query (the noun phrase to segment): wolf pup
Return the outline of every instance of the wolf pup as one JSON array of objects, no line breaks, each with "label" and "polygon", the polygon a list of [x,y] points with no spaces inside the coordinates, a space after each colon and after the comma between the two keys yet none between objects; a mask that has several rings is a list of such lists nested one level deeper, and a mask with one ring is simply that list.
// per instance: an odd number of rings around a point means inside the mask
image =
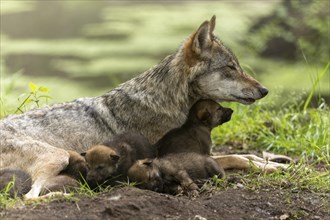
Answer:
[{"label": "wolf pup", "polygon": [[77,180],[69,176],[65,175],[59,175],[50,178],[46,181],[41,191],[40,195],[45,195],[51,192],[76,192],[77,190],[80,186],[80,182]]},{"label": "wolf pup", "polygon": [[[31,176],[23,170],[14,168],[3,168],[5,169],[0,169],[0,191],[4,190],[8,187],[10,187],[7,192],[9,196],[13,198],[17,196],[21,198],[24,194],[28,193],[31,188],[32,183]],[[7,184],[9,184],[12,183],[10,186]]]},{"label": "wolf pup", "polygon": [[183,192],[189,194],[196,194],[198,189],[196,182],[205,180],[216,175],[220,178],[224,176],[224,171],[212,157],[192,152],[186,153],[169,154],[161,158],[139,160],[129,169],[128,174],[129,180],[137,183],[140,188],[161,192],[177,194],[179,189],[182,188]]},{"label": "wolf pup", "polygon": [[88,150],[81,154],[84,156],[87,163],[88,169],[86,180],[91,189],[95,188],[99,185],[101,185],[106,182],[107,179],[110,179],[113,174],[117,171],[118,167],[118,161],[120,157],[116,151],[111,147],[103,145],[95,145]]},{"label": "wolf pup", "polygon": [[215,127],[229,121],[233,112],[232,109],[223,107],[216,102],[211,100],[200,100],[192,107],[188,115],[188,119],[186,121],[181,127],[177,128],[171,130],[154,145],[158,150],[158,156],[162,156],[166,154],[172,153],[185,152],[195,152],[201,154],[210,155],[212,142],[211,139],[211,130]]},{"label": "wolf pup", "polygon": [[217,102],[226,101],[233,101],[245,104],[251,104],[267,95],[268,90],[242,70],[236,57],[214,34],[216,19],[214,15],[210,21],[203,22],[198,29],[187,38],[174,54],[168,56],[157,65],[138,76],[118,86],[102,96],[91,98],[81,98],[76,100],[39,109],[34,109],[22,114],[9,116],[0,122],[0,168],[11,167],[16,167],[24,170],[32,176],[33,185],[26,197],[31,198],[38,196],[46,180],[64,170],[69,162],[69,153],[65,150],[74,150],[80,153],[84,152],[91,146],[104,142],[113,135],[125,131],[131,130],[138,131],[143,135],[153,144],[171,129],[181,126],[187,118],[189,110],[196,101],[203,99],[211,99]]},{"label": "wolf pup", "polygon": [[70,150],[66,151],[69,153],[69,163],[67,167],[58,174],[68,176],[76,180],[83,182],[86,178],[88,170],[88,166],[86,161],[84,157],[77,152],[75,151]]},{"label": "wolf pup", "polygon": [[57,191],[64,192],[75,191],[80,185],[80,183],[85,183],[86,178],[88,169],[87,164],[84,157],[82,156],[77,152],[70,150],[68,150],[69,155],[70,155],[69,159],[69,163],[67,167],[59,173],[59,175],[50,178],[46,180],[46,181],[41,192],[41,195],[47,194],[49,192],[53,192]]},{"label": "wolf pup", "polygon": [[127,171],[133,164],[137,160],[147,158],[154,158],[156,155],[156,149],[152,147],[148,140],[143,136],[136,132],[126,132],[113,136],[110,141],[105,142],[101,145],[97,145],[90,148],[86,153],[82,153],[88,165],[89,169],[87,176],[87,181],[89,185],[93,188],[103,183],[113,185],[120,181],[125,181],[127,177]]}]

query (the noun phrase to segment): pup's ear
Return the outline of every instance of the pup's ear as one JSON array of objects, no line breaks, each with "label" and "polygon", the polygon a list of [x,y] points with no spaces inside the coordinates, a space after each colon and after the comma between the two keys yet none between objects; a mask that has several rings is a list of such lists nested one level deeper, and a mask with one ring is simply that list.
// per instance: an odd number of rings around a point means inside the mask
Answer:
[{"label": "pup's ear", "polygon": [[126,143],[127,142],[123,142],[119,144],[118,148],[120,155],[129,155],[133,150],[130,144]]},{"label": "pup's ear", "polygon": [[206,21],[200,26],[196,32],[193,37],[192,47],[191,49],[198,55],[202,56],[206,56],[210,54],[211,50],[213,36],[213,32],[215,27],[215,22],[216,18],[217,17],[213,16],[210,21]]},{"label": "pup's ear", "polygon": [[118,161],[120,158],[118,155],[112,154],[111,153],[110,157],[112,161],[118,162]]},{"label": "pup's ear", "polygon": [[79,154],[84,157],[86,156],[86,152],[84,152]]},{"label": "pup's ear", "polygon": [[210,117],[211,117],[211,113],[206,109],[204,109],[197,112],[197,117],[200,121],[205,122],[207,122]]},{"label": "pup's ear", "polygon": [[143,165],[150,166],[152,165],[153,161],[153,159],[146,159],[143,161]]}]

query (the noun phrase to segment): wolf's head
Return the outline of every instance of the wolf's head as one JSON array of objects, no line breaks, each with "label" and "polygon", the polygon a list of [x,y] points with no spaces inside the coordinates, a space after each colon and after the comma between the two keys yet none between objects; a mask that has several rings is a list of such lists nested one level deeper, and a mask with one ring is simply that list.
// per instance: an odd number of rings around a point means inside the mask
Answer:
[{"label": "wolf's head", "polygon": [[257,100],[262,98],[267,95],[268,90],[257,81],[242,70],[237,59],[231,50],[224,46],[224,45],[213,33],[215,26],[215,16],[213,16],[210,21],[206,21],[200,26],[196,32],[192,34],[188,40],[183,45],[183,52],[186,64],[189,66],[189,78],[191,85],[191,93],[205,99],[212,99],[216,101],[236,101],[245,104],[250,104]]}]

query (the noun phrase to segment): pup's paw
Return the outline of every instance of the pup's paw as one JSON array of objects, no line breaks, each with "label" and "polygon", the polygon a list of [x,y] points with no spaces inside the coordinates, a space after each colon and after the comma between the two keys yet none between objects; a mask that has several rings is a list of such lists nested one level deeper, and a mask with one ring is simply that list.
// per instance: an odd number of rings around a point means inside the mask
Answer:
[{"label": "pup's paw", "polygon": [[188,197],[190,198],[194,198],[198,197],[199,193],[198,190],[192,190],[188,192],[187,193]]}]

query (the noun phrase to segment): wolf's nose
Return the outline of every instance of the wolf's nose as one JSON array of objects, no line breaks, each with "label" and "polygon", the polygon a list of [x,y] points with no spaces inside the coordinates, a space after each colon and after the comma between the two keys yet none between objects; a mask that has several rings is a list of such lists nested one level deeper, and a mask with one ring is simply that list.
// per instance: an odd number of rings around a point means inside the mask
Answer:
[{"label": "wolf's nose", "polygon": [[267,89],[264,87],[263,87],[259,89],[259,91],[263,98],[264,97],[268,94],[268,89]]}]

